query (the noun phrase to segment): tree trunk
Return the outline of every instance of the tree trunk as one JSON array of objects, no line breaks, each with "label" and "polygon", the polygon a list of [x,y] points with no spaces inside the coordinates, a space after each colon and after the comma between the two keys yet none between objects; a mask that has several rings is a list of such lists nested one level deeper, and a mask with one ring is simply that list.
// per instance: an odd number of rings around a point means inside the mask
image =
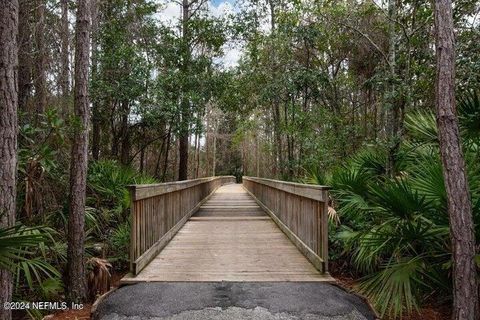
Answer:
[{"label": "tree trunk", "polygon": [[[188,177],[188,168],[189,144],[188,142],[190,114],[189,101],[186,95],[187,87],[186,81],[184,80],[182,91],[181,106],[181,124],[179,140],[179,157],[178,180],[186,180]],[[190,17],[190,4],[187,0],[183,0],[182,5],[182,37],[184,45],[182,63],[183,78],[187,80],[190,60],[190,46],[189,42],[190,36],[188,21]]]},{"label": "tree trunk", "polygon": [[69,113],[69,93],[70,89],[69,84],[69,33],[68,10],[68,4],[69,0],[61,0],[61,9],[62,13],[61,18],[61,63],[60,84],[62,99],[62,113],[65,119]]},{"label": "tree trunk", "polygon": [[218,126],[217,121],[219,121],[215,119],[214,123],[213,142],[213,157],[212,172],[212,176],[215,176],[216,174],[216,159],[217,145],[216,147],[217,141],[217,128]]},{"label": "tree trunk", "polygon": [[138,146],[141,148],[140,153],[139,165],[139,169],[140,173],[144,173],[144,169],[145,155],[145,148],[144,148],[140,145]]},{"label": "tree trunk", "polygon": [[172,124],[170,124],[167,136],[166,147],[163,171],[161,181],[164,182],[166,178],[166,175],[168,167],[168,160],[170,148],[171,132]]},{"label": "tree trunk", "polygon": [[268,1],[270,13],[270,23],[271,31],[272,33],[275,29],[276,18],[275,11],[275,2],[274,0],[270,0]]},{"label": "tree trunk", "polygon": [[[155,167],[153,176],[157,178],[159,177],[160,164],[162,157],[162,156],[164,153],[165,146],[167,137],[167,135],[163,135],[163,137],[160,149],[158,153],[157,154],[157,158]],[[161,131],[164,132],[164,130]]]},{"label": "tree trunk", "polygon": [[196,168],[197,160],[196,162],[197,156],[197,148],[198,134],[199,133],[195,132],[194,139],[194,151],[193,158],[194,162],[193,171],[193,178],[196,179],[197,177],[197,166]]},{"label": "tree trunk", "polygon": [[172,178],[173,180],[174,178],[176,173],[178,169],[177,168],[178,163],[179,147],[179,142],[177,139],[175,142],[175,150],[173,163]]},{"label": "tree trunk", "polygon": [[[100,110],[100,105],[98,101],[92,101],[92,157],[95,161],[99,160],[100,154],[100,148],[102,125],[102,116]],[[99,51],[98,46],[98,37],[99,15],[99,0],[92,0],[91,6],[92,18],[91,34],[92,34],[92,72],[93,77],[97,77],[98,69],[98,55]]]},{"label": "tree trunk", "polygon": [[386,116],[386,130],[388,153],[386,168],[387,174],[391,176],[395,175],[395,170],[396,156],[399,147],[398,126],[399,115],[396,94],[395,77],[396,79],[396,31],[397,7],[396,0],[388,0],[389,24],[389,51],[388,56],[390,73],[389,76],[389,90],[387,90],[386,105],[387,105]]},{"label": "tree trunk", "polygon": [[79,119],[80,125],[76,128],[72,144],[70,176],[70,209],[68,227],[67,275],[67,300],[73,302],[84,302],[87,296],[85,272],[84,249],[85,233],[84,228],[86,192],[86,179],[88,159],[88,140],[89,108],[88,85],[89,63],[90,36],[89,32],[90,24],[90,15],[89,0],[78,0],[75,42],[75,75],[74,98],[74,106],[75,116]]},{"label": "tree trunk", "polygon": [[453,319],[465,319],[474,320],[478,318],[478,294],[476,269],[474,260],[475,252],[475,237],[470,197],[465,165],[461,144],[455,102],[455,64],[454,31],[451,0],[437,0],[435,5],[436,51],[437,66],[436,71],[436,107],[438,131],[444,178],[447,196],[453,259]]},{"label": "tree trunk", "polygon": [[110,101],[110,99],[109,98],[107,104],[106,104],[109,108],[109,114],[108,119],[110,127],[111,147],[110,154],[111,158],[117,159],[121,145],[121,139],[120,141],[121,136],[120,129],[117,129],[116,120],[117,115],[118,111],[117,104],[115,101]]},{"label": "tree trunk", "polygon": [[100,152],[101,129],[101,123],[99,111],[99,106],[98,102],[93,102],[92,105],[92,118],[93,116],[92,123],[92,157],[95,161],[99,160]]},{"label": "tree trunk", "polygon": [[120,132],[121,142],[120,161],[122,164],[127,165],[129,164],[130,154],[130,145],[129,128],[128,119],[130,112],[130,108],[129,101],[126,100],[121,103],[121,115]]},{"label": "tree trunk", "polygon": [[18,75],[18,100],[19,110],[27,113],[27,104],[31,89],[31,78],[32,74],[31,69],[32,68],[31,61],[32,42],[31,33],[31,29],[29,21],[31,6],[28,0],[19,0],[18,45],[19,49],[18,50],[19,68]]},{"label": "tree trunk", "polygon": [[200,164],[200,141],[201,137],[199,133],[197,133],[196,136],[196,141],[195,146],[196,144],[195,151],[195,178],[198,178],[199,176]]},{"label": "tree trunk", "polygon": [[209,162],[210,157],[209,155],[210,149],[209,144],[210,144],[209,140],[210,136],[209,131],[209,114],[208,116],[207,114],[205,130],[206,128],[205,135],[205,143],[204,162],[204,173],[206,177],[210,176],[210,160]]},{"label": "tree trunk", "polygon": [[275,151],[275,159],[276,157],[275,166],[275,174],[277,178],[282,178],[284,173],[283,168],[284,163],[283,159],[282,140],[280,129],[280,116],[279,103],[277,98],[274,98],[273,107],[273,125],[275,141],[274,147]]},{"label": "tree trunk", "polygon": [[256,171],[256,177],[260,177],[259,171],[260,167],[259,154],[259,142],[258,133],[256,133],[255,136],[255,157],[256,165],[255,164]]},{"label": "tree trunk", "polygon": [[188,176],[188,135],[184,134],[180,137],[179,142],[179,158],[178,179],[179,181],[183,180],[187,180]]},{"label": "tree trunk", "polygon": [[46,73],[46,63],[45,40],[45,4],[44,0],[38,0],[36,3],[36,15],[35,38],[35,67],[34,65],[35,72],[34,76],[35,96],[35,109],[36,115],[44,113],[47,105]]},{"label": "tree trunk", "polygon": [[[0,228],[12,227],[15,223],[16,201],[16,180],[17,158],[17,133],[18,129],[17,120],[18,92],[17,81],[18,53],[17,41],[19,8],[17,0],[7,0],[2,3],[2,8],[0,12],[0,130]],[[5,302],[12,302],[12,276],[10,272],[0,268],[0,320],[7,320],[11,319],[11,311],[3,307]]]}]

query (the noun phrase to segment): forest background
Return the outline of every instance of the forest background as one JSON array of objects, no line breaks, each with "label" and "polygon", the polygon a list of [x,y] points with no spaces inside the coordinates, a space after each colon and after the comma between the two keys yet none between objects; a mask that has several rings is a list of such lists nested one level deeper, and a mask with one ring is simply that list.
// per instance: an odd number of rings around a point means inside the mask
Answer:
[{"label": "forest background", "polygon": [[[449,306],[454,291],[452,250],[449,235],[448,196],[445,186],[435,112],[436,53],[434,7],[430,1],[314,1],[278,0],[227,2],[192,0],[158,2],[148,0],[93,0],[86,13],[91,21],[88,72],[88,161],[85,220],[87,270],[92,276],[90,299],[100,292],[111,273],[126,270],[130,229],[128,215],[129,197],[127,184],[173,181],[218,175],[248,175],[291,181],[331,185],[330,244],[333,268],[338,275],[357,279],[355,289],[368,297],[381,316],[396,318],[417,312],[424,306]],[[65,190],[69,190],[73,147],[85,119],[74,113],[75,41],[77,2],[68,0],[20,0],[19,5],[18,36],[18,161],[16,226],[0,230],[0,237],[23,239],[18,248],[7,252],[15,257],[13,296],[24,301],[36,297],[47,299],[63,296],[70,280],[66,276],[69,208],[71,204]],[[456,38],[456,86],[461,140],[465,161],[476,239],[480,239],[480,164],[479,160],[480,126],[480,4],[474,0],[459,0],[453,7],[453,22]],[[478,243],[475,248],[477,267],[480,263]],[[7,266],[11,256],[6,255],[2,266]],[[31,317],[41,317],[40,313],[31,312]]]}]

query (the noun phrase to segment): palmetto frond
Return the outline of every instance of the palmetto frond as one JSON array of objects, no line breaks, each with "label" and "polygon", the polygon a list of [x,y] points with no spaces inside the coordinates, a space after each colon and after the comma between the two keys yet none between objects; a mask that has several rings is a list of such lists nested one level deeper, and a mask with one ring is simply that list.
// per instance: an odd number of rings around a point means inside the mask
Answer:
[{"label": "palmetto frond", "polygon": [[444,209],[445,193],[443,185],[443,178],[438,156],[426,152],[417,154],[415,149],[408,149],[408,159],[404,164],[404,172],[395,178],[379,177],[374,170],[363,170],[362,166],[354,168],[348,167],[333,175],[334,187],[333,193],[339,206],[343,225],[336,237],[344,246],[345,253],[350,254],[352,263],[359,271],[371,275],[362,282],[361,289],[371,300],[383,315],[398,316],[404,312],[409,312],[415,309],[426,290],[431,292],[435,288],[445,288],[449,286],[448,277],[443,277],[442,266],[450,259],[449,250],[449,238],[448,217]]},{"label": "palmetto frond", "polygon": [[477,91],[470,91],[462,94],[461,98],[459,99],[458,108],[457,107],[462,134],[462,135],[467,141],[467,143],[475,143],[478,145],[480,142],[480,93]]},{"label": "palmetto frond", "polygon": [[338,211],[340,218],[343,216],[349,217],[349,219],[356,219],[354,218],[368,213],[370,208],[367,200],[369,196],[368,191],[368,184],[371,179],[371,175],[368,172],[351,168],[345,169],[337,171],[332,178],[332,185],[333,187],[332,194],[338,203],[339,207]]},{"label": "palmetto frond", "polygon": [[[16,279],[16,290],[21,289],[19,284],[23,282],[19,279],[24,279],[26,285],[30,290],[34,290],[38,287],[45,295],[51,293],[52,281],[59,281],[60,277],[60,273],[50,264],[46,261],[47,257],[47,247],[46,243],[55,243],[52,234],[53,230],[43,227],[26,227],[21,225],[17,225],[9,228],[0,228],[0,268],[4,268],[10,270],[14,275]],[[51,279],[50,282],[45,280]]]},{"label": "palmetto frond", "polygon": [[414,141],[420,144],[438,144],[438,133],[435,116],[434,112],[425,111],[421,112],[418,112],[407,114],[405,120],[405,127],[408,133]]},{"label": "palmetto frond", "polygon": [[431,201],[427,200],[425,196],[420,195],[418,191],[414,190],[406,179],[402,178],[398,178],[380,185],[371,185],[371,192],[372,196],[371,200],[372,204],[372,209],[380,214],[387,214],[385,215],[401,219],[412,219],[416,213],[424,213],[434,209]]},{"label": "palmetto frond", "polygon": [[378,177],[383,175],[386,173],[386,169],[387,159],[385,153],[382,149],[376,148],[371,148],[367,149],[363,149],[349,160],[349,167],[362,171],[366,172],[373,176]]},{"label": "palmetto frond", "polygon": [[372,300],[375,307],[382,317],[387,315],[392,317],[401,316],[405,313],[409,313],[419,308],[419,294],[418,287],[427,285],[422,281],[425,263],[422,257],[414,257],[397,262],[392,262],[385,265],[377,272],[365,278],[361,283],[359,287],[361,292]]},{"label": "palmetto frond", "polygon": [[17,226],[6,228],[0,228],[0,268],[8,269],[13,271],[15,268],[18,261],[24,260],[24,256],[30,253],[29,249],[33,248],[46,239],[45,234],[33,232],[39,229],[37,228],[31,228],[20,225],[15,225]]}]

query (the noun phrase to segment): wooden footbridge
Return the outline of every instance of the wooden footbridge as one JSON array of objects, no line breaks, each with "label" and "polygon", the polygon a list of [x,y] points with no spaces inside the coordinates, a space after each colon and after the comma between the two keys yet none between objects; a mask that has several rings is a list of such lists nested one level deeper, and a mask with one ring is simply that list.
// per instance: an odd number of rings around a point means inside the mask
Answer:
[{"label": "wooden footbridge", "polygon": [[328,272],[328,238],[327,231],[328,187],[293,183],[252,177],[243,177],[243,184],[235,184],[234,176],[222,176],[169,183],[131,186],[131,214],[132,222],[130,262],[131,273],[122,279],[122,283],[159,281],[333,281]]}]

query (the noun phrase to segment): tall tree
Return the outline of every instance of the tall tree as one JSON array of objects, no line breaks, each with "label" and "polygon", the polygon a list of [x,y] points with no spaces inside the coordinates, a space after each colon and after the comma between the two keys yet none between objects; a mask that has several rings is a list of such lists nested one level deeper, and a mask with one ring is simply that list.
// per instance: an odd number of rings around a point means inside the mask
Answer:
[{"label": "tall tree", "polygon": [[[0,129],[0,228],[10,227],[14,225],[15,221],[16,201],[16,178],[17,156],[17,123],[18,85],[17,81],[18,55],[17,41],[19,8],[17,0],[4,0],[0,12]],[[11,319],[11,311],[3,307],[5,302],[11,301],[12,297],[12,276],[10,272],[0,268],[0,320],[6,320]]]},{"label": "tall tree", "polygon": [[27,0],[20,0],[19,3],[18,50],[19,69],[18,74],[18,85],[19,93],[18,91],[19,110],[27,113],[27,102],[30,95],[31,87],[32,64],[31,60],[32,42],[30,20],[31,11],[32,4]]},{"label": "tall tree", "polygon": [[471,203],[463,153],[461,145],[458,121],[455,102],[455,49],[454,30],[451,0],[436,0],[435,5],[436,54],[436,82],[435,89],[438,132],[443,169],[443,173],[447,195],[453,256],[453,294],[454,298],[453,319],[468,319],[473,320],[477,319],[478,304],[477,277],[474,259],[475,253],[475,237]]},{"label": "tall tree", "polygon": [[68,8],[69,0],[61,0],[61,66],[60,83],[62,98],[62,112],[64,116],[68,115],[68,111],[69,89],[70,91],[69,82],[69,31],[68,12]]},{"label": "tall tree", "polygon": [[190,9],[191,3],[187,0],[182,0],[182,33],[183,47],[182,64],[183,82],[181,106],[181,123],[179,139],[179,159],[178,180],[186,180],[188,177],[188,167],[189,145],[189,128],[190,106],[190,102],[186,92],[187,86],[186,80],[188,79],[189,66],[191,58],[190,35],[189,21],[190,17]]},{"label": "tall tree", "polygon": [[[275,172],[276,176],[282,178],[284,173],[284,163],[282,145],[282,138],[280,122],[281,122],[280,115],[280,103],[278,95],[277,96],[278,92],[273,92],[274,97],[272,101],[273,127],[275,139],[274,150],[275,148]],[[278,78],[277,55],[275,46],[276,26],[276,6],[275,6],[278,1],[273,0],[269,0],[268,2],[270,10],[271,36],[271,53],[270,60],[272,72],[272,83]]]},{"label": "tall tree", "polygon": [[387,107],[386,118],[386,129],[388,149],[388,156],[386,169],[387,169],[389,175],[393,176],[395,175],[394,168],[396,154],[399,148],[398,125],[399,127],[399,111],[398,102],[396,98],[396,91],[397,89],[395,85],[396,77],[396,46],[397,38],[396,40],[397,12],[397,0],[389,0],[388,4],[389,34],[388,36],[389,40],[388,61],[389,75],[389,89],[386,94]]},{"label": "tall tree", "polygon": [[180,45],[181,56],[179,68],[181,81],[180,93],[179,116],[178,114],[179,123],[177,128],[179,147],[178,180],[184,180],[188,178],[189,158],[189,151],[190,147],[189,138],[198,121],[203,115],[206,102],[211,98],[213,87],[208,85],[206,90],[205,85],[212,75],[211,73],[212,57],[218,54],[221,50],[221,46],[225,42],[223,26],[220,20],[207,17],[207,0],[182,0],[181,36]]},{"label": "tall tree", "polygon": [[76,126],[72,144],[70,172],[70,204],[68,230],[67,273],[67,300],[75,302],[82,302],[87,298],[84,255],[84,247],[85,233],[84,229],[85,217],[86,185],[86,180],[88,157],[89,100],[88,91],[89,60],[90,42],[90,0],[78,0],[76,24],[75,41],[74,107],[75,115],[79,120]]},{"label": "tall tree", "polygon": [[[91,4],[92,17],[91,15],[92,23],[91,27],[92,41],[92,75],[96,75],[98,71],[98,57],[99,53],[98,42],[99,36],[98,32],[99,22],[99,0],[93,0]],[[100,153],[100,146],[101,124],[100,107],[98,102],[93,99],[92,104],[92,156],[93,160],[98,160]]]},{"label": "tall tree", "polygon": [[44,113],[47,105],[46,70],[46,56],[45,33],[45,15],[46,7],[45,0],[37,0],[35,4],[35,53],[34,76],[35,98],[35,113],[38,114]]}]

